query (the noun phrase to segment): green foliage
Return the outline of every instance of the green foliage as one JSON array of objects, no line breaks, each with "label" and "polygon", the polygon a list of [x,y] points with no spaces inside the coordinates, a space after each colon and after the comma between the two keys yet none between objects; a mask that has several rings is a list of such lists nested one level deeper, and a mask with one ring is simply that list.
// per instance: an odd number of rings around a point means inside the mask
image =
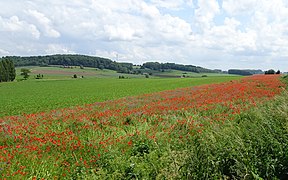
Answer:
[{"label": "green foliage", "polygon": [[12,60],[8,58],[2,58],[2,61],[0,58],[0,82],[5,82],[14,81],[14,80],[16,76],[16,72],[14,64]]},{"label": "green foliage", "polygon": [[247,76],[251,75],[253,74],[249,72],[249,71],[237,69],[229,69],[228,72],[228,74],[233,74]]},{"label": "green foliage", "polygon": [[44,77],[44,75],[42,74],[37,74],[35,78],[36,79],[43,79]]},{"label": "green foliage", "polygon": [[[265,70],[265,74],[269,75],[270,74],[275,74],[276,73],[275,70],[271,69],[270,69],[266,71]],[[278,71],[276,71],[280,74],[280,70],[279,73]]]},{"label": "green foliage", "polygon": [[241,113],[235,120],[226,122],[218,126],[208,126],[202,134],[194,138],[193,142],[190,146],[190,154],[185,164],[181,170],[181,176],[190,179],[276,179],[286,177],[287,179],[288,167],[288,121],[287,117],[288,113],[288,93],[286,92],[281,96],[277,97],[276,100],[245,112]]},{"label": "green foliage", "polygon": [[35,56],[27,57],[11,56],[5,57],[3,58],[8,58],[12,60],[15,64],[17,66],[36,66],[59,65],[63,65],[63,67],[68,67],[66,66],[72,67],[77,66],[84,67],[92,67],[102,69],[109,69],[124,73],[128,73],[132,71],[133,67],[133,64],[129,63],[118,63],[109,59],[99,57],[95,57],[82,55],[50,55],[48,56]]},{"label": "green foliage", "polygon": [[[72,142],[74,146],[79,142],[83,143],[75,148],[62,151],[61,146],[44,144],[36,151],[31,151],[31,157],[27,158],[20,155],[12,159],[12,162],[0,164],[0,168],[6,168],[8,165],[10,170],[16,172],[25,166],[24,171],[30,174],[27,178],[62,179],[287,179],[288,165],[288,91],[265,104],[260,104],[238,114],[226,114],[230,117],[219,121],[204,115],[206,114],[222,115],[228,110],[220,105],[215,108],[206,110],[197,116],[197,112],[185,110],[169,112],[158,115],[149,115],[141,117],[137,120],[145,120],[145,124],[129,117],[123,119],[125,129],[114,121],[113,117],[107,119],[108,125],[100,125],[104,129],[103,134],[93,128],[83,128],[92,124],[88,117],[74,119],[69,112],[75,111],[58,110],[45,118],[36,118],[31,114],[31,129],[36,124],[50,124],[36,127],[40,128],[38,132],[46,135],[42,140],[57,141],[62,134],[70,133],[74,134],[68,142]],[[180,85],[191,83],[191,79],[149,79],[120,81],[116,79],[110,81],[104,80],[95,85],[96,81],[81,81],[43,82],[29,81],[4,85],[0,88],[10,87],[11,94],[17,94],[15,89],[20,89],[23,94],[24,87],[29,87],[29,93],[39,98],[38,107],[43,99],[36,93],[41,89],[40,94],[47,94],[46,99],[60,99],[59,103],[65,103],[68,91],[72,98],[78,97],[82,98],[89,95],[93,92],[104,92],[94,87],[105,88],[105,93],[113,86],[113,94],[121,89],[129,92],[126,96],[134,95],[135,91],[130,91],[137,89],[141,94],[145,90],[153,91],[155,86],[164,88],[168,84],[170,89],[174,84]],[[114,143],[112,148],[108,146],[110,138],[106,138],[107,142],[102,146],[97,140],[98,136],[118,138],[125,137],[125,140]],[[173,123],[182,123],[178,120],[189,120],[193,120],[194,127],[190,130],[187,125],[175,127],[169,134],[161,133],[173,127]],[[17,134],[11,136],[11,142],[18,141],[26,141],[25,136],[29,137],[29,128],[23,123],[25,135],[23,139],[17,139]],[[64,117],[70,117],[72,121],[69,124],[66,118],[52,118],[58,113],[63,113]],[[24,179],[20,173],[9,177],[16,179]],[[136,135],[138,129],[141,132],[152,133],[153,137],[148,136],[143,133]],[[112,94],[101,94],[105,97],[111,98]],[[36,154],[44,152],[41,158]],[[25,97],[25,103],[29,102],[29,98]],[[189,132],[189,136],[180,138],[181,133],[184,137]],[[74,94],[70,91],[79,88]],[[3,131],[1,135],[8,138]],[[203,81],[210,78],[199,78]],[[8,128],[16,128],[9,124]],[[90,92],[83,92],[86,88]],[[88,97],[94,101],[95,97]],[[168,127],[164,125],[169,121]],[[19,98],[14,97],[19,103]],[[77,110],[81,111],[81,106]],[[4,123],[9,123],[9,119]],[[158,119],[162,121],[152,121]],[[155,127],[153,123],[158,123]],[[62,156],[57,156],[58,152]],[[147,86],[148,82],[152,83]]]},{"label": "green foliage", "polygon": [[209,73],[217,73],[220,71],[216,71],[212,70],[197,66],[191,65],[186,65],[171,63],[167,63],[151,62],[147,62],[146,64],[145,62],[141,68],[143,69],[147,68],[153,70],[155,70],[159,71],[164,72],[165,69],[169,69],[185,71],[200,73],[204,72]]},{"label": "green foliage", "polygon": [[25,68],[21,68],[21,77],[22,75],[25,80],[29,78],[30,75],[28,74],[32,72],[28,69],[26,68]]}]

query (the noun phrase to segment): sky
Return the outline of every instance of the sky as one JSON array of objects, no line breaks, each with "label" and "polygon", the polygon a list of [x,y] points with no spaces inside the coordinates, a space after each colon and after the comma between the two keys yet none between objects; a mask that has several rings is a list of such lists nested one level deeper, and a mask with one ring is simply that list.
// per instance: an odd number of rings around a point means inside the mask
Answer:
[{"label": "sky", "polygon": [[170,62],[195,65],[213,69],[220,69],[225,70],[233,68],[246,69],[259,69],[266,70],[272,68],[276,70],[288,71],[288,0],[282,0],[157,0],[72,0],[66,1],[62,0],[0,0],[0,57],[9,55],[26,56],[58,54],[82,54],[109,58],[116,61],[142,64],[149,61]]}]

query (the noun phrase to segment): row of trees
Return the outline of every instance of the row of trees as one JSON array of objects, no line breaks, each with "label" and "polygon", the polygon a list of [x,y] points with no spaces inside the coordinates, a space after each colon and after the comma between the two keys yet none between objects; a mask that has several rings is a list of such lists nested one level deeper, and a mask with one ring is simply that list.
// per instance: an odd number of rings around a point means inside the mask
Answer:
[{"label": "row of trees", "polygon": [[144,63],[141,68],[146,68],[159,71],[167,69],[171,69],[185,71],[200,73],[214,73],[218,73],[218,71],[216,72],[216,70],[212,70],[204,68],[197,66],[189,65],[185,65],[172,63],[168,63],[150,62],[146,62],[148,63]]},{"label": "row of trees", "polygon": [[172,63],[147,62],[140,66],[141,70],[137,69],[137,70],[133,69],[133,63],[122,63],[113,61],[109,59],[98,57],[89,56],[83,55],[48,55],[46,56],[32,56],[28,57],[12,56],[1,58],[3,59],[7,58],[13,61],[16,66],[42,66],[57,65],[61,65],[64,67],[71,67],[75,66],[86,67],[92,67],[102,69],[107,69],[114,70],[120,73],[138,74],[139,72],[144,73],[149,73],[145,70],[163,71],[167,69],[171,69],[185,71],[200,73],[207,73],[211,72],[217,73],[216,70],[212,70],[204,68],[198,66],[188,65],[184,65]]},{"label": "row of trees", "polygon": [[133,64],[131,63],[118,63],[109,59],[99,57],[95,57],[83,55],[50,55],[46,56],[35,56],[25,57],[13,56],[5,57],[3,58],[8,58],[12,60],[14,62],[15,66],[41,66],[56,65],[71,66],[92,67],[102,69],[109,69],[114,70],[118,72],[125,73],[132,73],[133,68]]},{"label": "row of trees", "polygon": [[280,74],[281,73],[280,70],[276,71],[272,69],[270,69],[266,71],[263,73],[267,75],[270,74]]},{"label": "row of trees", "polygon": [[5,82],[14,81],[14,80],[16,76],[16,72],[15,67],[13,61],[8,58],[2,58],[2,60],[0,60],[0,82]]},{"label": "row of trees", "polygon": [[229,69],[228,72],[228,74],[232,74],[239,75],[248,76],[253,74],[245,70],[235,69]]}]

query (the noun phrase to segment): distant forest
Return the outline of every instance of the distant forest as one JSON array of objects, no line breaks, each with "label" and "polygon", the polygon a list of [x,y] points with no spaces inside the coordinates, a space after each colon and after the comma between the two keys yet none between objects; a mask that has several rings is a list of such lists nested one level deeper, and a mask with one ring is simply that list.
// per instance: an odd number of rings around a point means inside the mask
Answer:
[{"label": "distant forest", "polygon": [[255,70],[247,69],[243,70],[237,69],[229,69],[228,72],[228,74],[233,74],[247,76],[255,74],[263,74],[265,73],[261,70]]},{"label": "distant forest", "polygon": [[107,69],[114,70],[121,73],[128,73],[133,74],[141,72],[143,73],[147,69],[158,71],[163,71],[169,69],[185,71],[200,73],[218,73],[222,70],[212,70],[204,68],[197,66],[190,65],[186,65],[171,63],[147,62],[140,66],[141,70],[137,69],[133,69],[133,63],[123,63],[110,60],[110,59],[98,57],[83,55],[48,55],[46,56],[32,56],[28,57],[12,56],[2,57],[13,61],[16,67],[23,66],[47,66],[52,65],[73,66],[77,66],[92,67],[102,69]]},{"label": "distant forest", "polygon": [[219,70],[212,70],[197,66],[191,65],[186,65],[171,63],[167,63],[151,62],[147,62],[142,65],[142,68],[148,68],[148,69],[160,71],[170,69],[184,71],[186,71],[198,73],[219,73]]},{"label": "distant forest", "polygon": [[131,63],[118,63],[109,59],[99,57],[95,57],[83,55],[49,55],[45,56],[32,56],[28,57],[12,56],[4,57],[8,58],[13,61],[16,67],[23,66],[47,66],[52,65],[73,66],[77,66],[92,67],[102,69],[109,69],[114,70],[118,72],[124,73],[128,73],[133,70],[133,64]]}]

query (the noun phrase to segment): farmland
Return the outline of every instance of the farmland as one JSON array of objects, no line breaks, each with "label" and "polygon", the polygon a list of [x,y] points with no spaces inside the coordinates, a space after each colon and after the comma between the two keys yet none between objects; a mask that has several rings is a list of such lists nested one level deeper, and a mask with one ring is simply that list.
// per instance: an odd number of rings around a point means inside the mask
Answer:
[{"label": "farmland", "polygon": [[[0,116],[12,115],[16,115],[24,113],[33,113],[67,107],[111,100],[128,96],[133,96],[148,93],[157,92],[165,90],[173,89],[211,83],[218,83],[231,80],[240,79],[240,76],[230,76],[198,78],[145,78],[141,75],[125,75],[125,77],[129,77],[129,79],[118,79],[119,74],[114,71],[106,70],[98,70],[86,68],[85,70],[75,69],[63,69],[51,67],[44,68],[42,67],[29,67],[32,71],[31,76],[28,80],[19,82],[7,83],[0,84]],[[85,74],[85,78],[72,79],[71,75],[81,72]],[[34,79],[33,77],[37,74],[45,72],[44,79]],[[17,78],[20,79],[19,72],[19,68]]]},{"label": "farmland", "polygon": [[[197,86],[191,86],[192,79],[177,79],[182,83],[182,88],[171,87],[175,80],[167,79],[162,80],[163,84],[169,84],[170,90],[150,90],[150,94],[143,94],[143,91],[136,96],[118,99],[101,102],[95,101],[89,104],[45,112],[3,117],[0,121],[1,126],[0,131],[2,138],[0,142],[0,171],[2,178],[27,179],[145,179],[184,179],[214,179],[241,178],[256,179],[261,177],[266,179],[281,178],[288,170],[288,155],[287,151],[288,137],[287,116],[288,108],[286,103],[288,96],[284,85],[280,80],[279,76],[269,76],[259,75],[222,83]],[[145,88],[132,79],[125,86],[133,82],[133,86]],[[162,81],[150,79],[150,83]],[[75,83],[90,81],[68,81]],[[30,85],[40,83],[31,81]]]}]

